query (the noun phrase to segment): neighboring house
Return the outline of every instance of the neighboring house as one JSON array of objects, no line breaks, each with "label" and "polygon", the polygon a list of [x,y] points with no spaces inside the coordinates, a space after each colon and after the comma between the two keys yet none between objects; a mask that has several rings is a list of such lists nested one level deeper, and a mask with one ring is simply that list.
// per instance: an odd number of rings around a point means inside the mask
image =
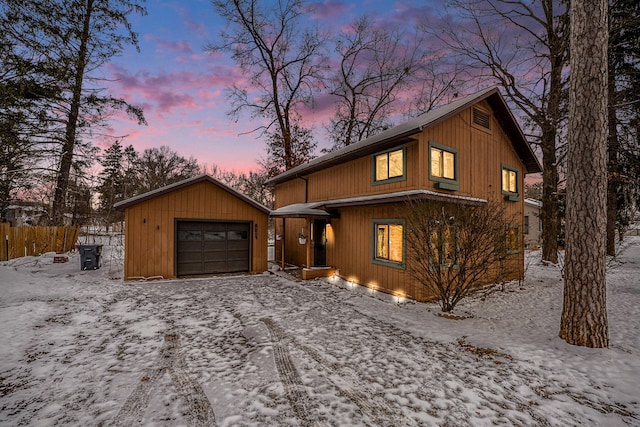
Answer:
[{"label": "neighboring house", "polygon": [[[501,200],[508,214],[516,217],[516,223],[508,225],[510,237],[517,233],[515,241],[522,249],[523,201],[523,179],[525,174],[541,172],[541,167],[497,87],[493,87],[458,100],[377,135],[315,159],[271,179],[268,183],[274,185],[275,197],[276,257],[280,262],[306,267],[302,276],[312,277],[322,271],[313,267],[329,266],[338,269],[340,276],[352,282],[399,296],[422,300],[430,298],[423,287],[413,281],[406,271],[403,208],[407,200],[421,199],[471,204],[486,204],[489,199]],[[516,250],[518,269],[515,273],[520,276],[524,273],[523,250]],[[309,237],[304,244],[298,242],[298,233]]]},{"label": "neighboring house", "polygon": [[541,221],[540,217],[542,205],[542,201],[528,198],[524,200],[524,213],[523,224],[524,246],[528,249],[533,249],[539,247],[542,241],[541,238]]},{"label": "neighboring house", "polygon": [[6,213],[6,221],[13,227],[47,225],[48,221],[48,214],[46,209],[41,204],[30,202],[18,202],[9,206]]},{"label": "neighboring house", "polygon": [[115,207],[125,211],[125,250],[124,279],[159,277],[169,278],[184,276],[239,272],[257,273],[267,271],[267,229],[269,209],[220,182],[208,175],[200,175],[117,203]]}]

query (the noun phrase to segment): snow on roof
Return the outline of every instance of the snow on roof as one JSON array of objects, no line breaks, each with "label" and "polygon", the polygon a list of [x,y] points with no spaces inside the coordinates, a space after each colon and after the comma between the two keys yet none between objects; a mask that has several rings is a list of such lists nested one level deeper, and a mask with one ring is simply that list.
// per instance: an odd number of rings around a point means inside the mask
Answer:
[{"label": "snow on roof", "polygon": [[131,206],[156,197],[202,181],[207,181],[230,193],[236,197],[246,202],[261,211],[268,214],[271,212],[270,209],[247,196],[230,187],[209,175],[207,174],[203,174],[180,181],[139,195],[119,202],[113,205],[117,209],[124,209]]},{"label": "snow on roof", "polygon": [[428,190],[409,190],[397,192],[338,199],[305,203],[298,203],[284,206],[271,212],[271,216],[280,217],[301,217],[324,216],[330,216],[330,214],[323,209],[328,209],[352,206],[359,206],[372,204],[393,203],[402,202],[410,200],[425,199],[462,203],[476,205],[486,204],[487,200],[478,198],[445,194]]},{"label": "snow on roof", "polygon": [[538,207],[538,208],[542,207],[542,202],[536,199],[529,198],[525,198],[524,203],[529,205],[531,206]]},{"label": "snow on roof", "polygon": [[271,212],[271,216],[276,217],[312,217],[316,216],[323,217],[327,217],[331,216],[329,212],[319,209],[315,209],[322,204],[317,202],[315,203],[297,203],[289,205],[276,209]]},{"label": "snow on roof", "polygon": [[495,98],[494,107],[502,118],[501,123],[505,129],[530,173],[540,172],[541,168],[516,121],[496,86],[493,86],[457,100],[451,103],[435,109],[397,126],[391,128],[371,137],[316,158],[304,164],[298,166],[268,180],[267,184],[275,184],[307,174],[368,154],[385,149],[384,143],[391,143],[396,144],[405,140],[411,140],[412,136],[442,121],[447,119],[474,104],[490,97]]}]

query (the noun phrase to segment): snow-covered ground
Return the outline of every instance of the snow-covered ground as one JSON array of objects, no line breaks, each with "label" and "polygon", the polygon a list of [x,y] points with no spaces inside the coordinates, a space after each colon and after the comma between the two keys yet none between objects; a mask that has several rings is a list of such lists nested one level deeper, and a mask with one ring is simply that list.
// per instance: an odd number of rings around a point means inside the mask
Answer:
[{"label": "snow-covered ground", "polygon": [[526,282],[484,292],[463,303],[458,309],[475,317],[457,321],[436,316],[438,309],[434,304],[396,304],[358,288],[352,290],[321,281],[298,283],[276,275],[231,276],[200,279],[123,283],[120,262],[106,247],[102,269],[80,272],[77,255],[65,264],[54,264],[51,256],[23,258],[0,264],[0,425],[143,425],[294,426],[298,425],[459,426],[515,425],[532,426],[640,426],[640,237],[628,237],[608,272],[608,306],[611,348],[598,350],[569,346],[557,337],[562,303],[562,283],[559,268],[538,263],[535,252],[529,256]]}]

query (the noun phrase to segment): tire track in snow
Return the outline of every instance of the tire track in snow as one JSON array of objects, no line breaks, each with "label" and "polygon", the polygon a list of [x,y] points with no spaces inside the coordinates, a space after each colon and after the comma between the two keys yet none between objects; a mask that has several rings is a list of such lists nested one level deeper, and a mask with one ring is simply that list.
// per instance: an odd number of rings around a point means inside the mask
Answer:
[{"label": "tire track in snow", "polygon": [[400,414],[395,413],[386,403],[375,397],[375,392],[361,382],[357,374],[350,369],[328,360],[318,351],[297,341],[294,337],[288,334],[268,317],[260,319],[267,327],[272,337],[277,338],[279,347],[284,348],[283,341],[289,342],[305,353],[318,364],[334,374],[327,376],[328,380],[346,397],[356,405],[369,424],[382,426],[389,425],[413,425],[413,422]]},{"label": "tire track in snow", "polygon": [[186,405],[188,410],[187,414],[189,425],[200,426],[215,426],[215,415],[208,399],[201,386],[190,378],[186,371],[186,364],[183,357],[179,352],[180,340],[178,334],[167,334],[164,338],[164,344],[156,360],[156,367],[148,371],[140,380],[139,384],[129,396],[114,419],[113,424],[117,426],[127,426],[140,424],[154,391],[156,383],[165,373],[169,373],[180,397]]},{"label": "tire track in snow", "polygon": [[262,318],[261,320],[267,327],[271,336],[275,363],[288,400],[298,420],[302,426],[315,426],[320,424],[310,421],[310,410],[306,404],[310,399],[306,392],[300,376],[290,358],[289,353],[283,342],[284,337],[281,334],[279,329],[274,327],[273,321],[269,318]]}]

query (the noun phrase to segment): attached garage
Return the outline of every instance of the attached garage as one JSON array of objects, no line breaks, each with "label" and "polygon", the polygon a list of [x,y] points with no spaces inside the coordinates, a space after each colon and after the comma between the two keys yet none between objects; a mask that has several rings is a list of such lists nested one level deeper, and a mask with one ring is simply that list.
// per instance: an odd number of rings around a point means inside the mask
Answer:
[{"label": "attached garage", "polygon": [[124,276],[125,280],[153,277],[173,278],[173,277],[243,272],[254,273],[267,271],[267,228],[269,209],[232,189],[208,175],[200,175],[118,203],[116,208],[125,210],[125,251]]}]

